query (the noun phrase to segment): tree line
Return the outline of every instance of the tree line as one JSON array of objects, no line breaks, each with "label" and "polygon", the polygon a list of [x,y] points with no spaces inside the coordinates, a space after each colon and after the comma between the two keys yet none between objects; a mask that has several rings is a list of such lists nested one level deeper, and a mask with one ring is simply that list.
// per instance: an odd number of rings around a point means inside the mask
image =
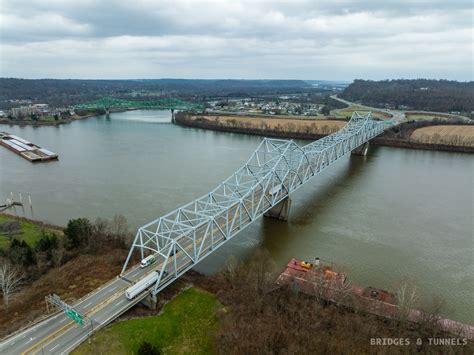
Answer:
[{"label": "tree line", "polygon": [[31,100],[36,103],[46,103],[57,107],[74,105],[107,96],[124,99],[146,99],[162,97],[173,97],[199,101],[207,96],[236,97],[246,97],[254,95],[274,95],[305,92],[310,93],[316,91],[309,84],[301,80],[197,80],[175,79],[139,80],[88,80],[70,79],[66,80],[52,79],[34,79],[0,78],[0,108],[5,109],[18,106],[18,104],[9,102],[8,100],[17,99]]},{"label": "tree line", "polygon": [[339,96],[350,101],[360,102],[367,105],[376,107],[402,109],[407,109],[442,112],[458,112],[466,114],[470,114],[474,109],[474,81],[464,82],[441,80],[432,80],[424,79],[406,80],[386,80],[382,81],[360,80],[356,80],[343,91]]},{"label": "tree line", "polygon": [[[355,301],[353,307],[338,305],[338,301],[345,299],[344,305],[350,304],[351,294],[348,287],[343,286],[339,288],[335,301],[328,302],[324,297],[318,297],[324,292],[316,285],[312,296],[302,292],[298,288],[290,286],[279,286],[274,283],[280,272],[266,250],[259,249],[246,263],[241,263],[234,257],[230,257],[223,272],[206,278],[203,287],[216,294],[227,310],[220,313],[220,325],[214,336],[215,348],[218,354],[338,354],[349,353],[360,354],[392,351],[404,353],[425,352],[430,354],[473,350],[472,343],[462,349],[458,349],[454,346],[441,348],[428,345],[428,338],[452,336],[441,333],[437,320],[443,309],[445,303],[436,299],[424,304],[420,304],[418,290],[408,281],[403,281],[395,294],[399,305],[399,311],[390,319],[375,315]],[[403,348],[391,347],[376,347],[371,344],[371,338],[411,338],[411,343]],[[417,324],[409,322],[406,310],[416,307],[427,313]],[[415,343],[417,338],[422,339],[422,345]]]},{"label": "tree line", "polygon": [[86,218],[71,219],[64,230],[64,237],[60,237],[54,232],[43,230],[41,237],[35,245],[31,246],[27,243],[12,236],[9,248],[0,251],[0,294],[2,295],[4,308],[8,312],[9,303],[14,295],[23,285],[30,284],[46,273],[50,269],[61,266],[82,253],[99,254],[115,248],[126,249],[130,243],[131,235],[125,217],[118,215],[110,220],[99,218],[92,222]]}]

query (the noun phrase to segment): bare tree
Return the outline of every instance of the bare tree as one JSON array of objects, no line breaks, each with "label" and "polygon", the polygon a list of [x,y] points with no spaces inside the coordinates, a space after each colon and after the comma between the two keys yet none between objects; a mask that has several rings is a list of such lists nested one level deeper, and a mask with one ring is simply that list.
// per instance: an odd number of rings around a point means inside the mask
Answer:
[{"label": "bare tree", "polygon": [[0,260],[0,289],[2,293],[4,303],[6,311],[8,311],[9,302],[12,296],[17,290],[20,285],[21,281],[24,279],[24,275],[18,268],[14,266],[6,260]]},{"label": "bare tree", "polygon": [[399,310],[398,318],[399,316],[399,326],[403,325],[408,321],[410,321],[410,317],[413,309],[415,305],[419,298],[418,293],[416,287],[406,282],[405,282],[397,289],[396,296],[397,303],[399,307],[398,312]]},{"label": "bare tree", "polygon": [[230,281],[233,282],[236,274],[236,271],[239,265],[238,259],[233,255],[231,255],[227,258],[226,263],[226,267],[228,276]]}]

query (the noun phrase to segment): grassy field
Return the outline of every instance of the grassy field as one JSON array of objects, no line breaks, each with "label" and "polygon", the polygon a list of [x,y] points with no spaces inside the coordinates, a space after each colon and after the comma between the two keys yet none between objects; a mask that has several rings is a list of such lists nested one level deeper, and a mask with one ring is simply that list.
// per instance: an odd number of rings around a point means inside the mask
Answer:
[{"label": "grassy field", "polygon": [[335,132],[344,126],[346,122],[342,121],[318,119],[277,118],[269,117],[270,118],[241,116],[199,116],[199,118],[204,118],[211,121],[217,121],[222,125],[232,127],[238,127],[262,130],[279,130],[283,132],[306,132],[318,134],[327,134]]},{"label": "grassy field", "polygon": [[431,121],[435,119],[448,120],[452,119],[454,118],[448,115],[444,115],[443,113],[438,114],[432,113],[420,113],[422,112],[413,113],[407,112],[406,115],[406,121],[412,121],[410,120],[421,121]]},{"label": "grassy field", "polygon": [[[23,240],[31,246],[33,247],[36,243],[42,236],[42,231],[53,232],[59,236],[62,236],[62,231],[42,226],[39,224],[35,223],[22,219],[17,218],[13,216],[9,216],[4,214],[0,214],[0,225],[4,223],[12,222],[16,220],[20,221],[21,228],[19,231],[14,233],[13,237],[19,240]],[[9,236],[4,232],[0,232],[0,249],[7,248],[10,244]]]},{"label": "grassy field", "polygon": [[390,118],[389,115],[383,113],[378,111],[374,111],[370,108],[362,105],[356,104],[351,105],[353,106],[340,110],[333,110],[330,114],[338,118],[342,118],[351,117],[351,116],[354,111],[365,112],[372,111],[372,115],[377,118],[383,119],[387,119]]},{"label": "grassy field", "polygon": [[162,354],[206,354],[213,353],[212,334],[218,325],[217,312],[223,307],[212,294],[197,288],[190,288],[182,293],[165,305],[162,312],[159,316],[139,318],[115,323],[100,331],[92,337],[91,344],[85,343],[72,353],[77,354],[135,354],[139,346],[144,340],[158,347]]},{"label": "grassy field", "polygon": [[433,144],[439,144],[474,147],[474,126],[470,126],[464,125],[460,126],[454,125],[438,125],[415,129],[409,138],[415,142]]}]

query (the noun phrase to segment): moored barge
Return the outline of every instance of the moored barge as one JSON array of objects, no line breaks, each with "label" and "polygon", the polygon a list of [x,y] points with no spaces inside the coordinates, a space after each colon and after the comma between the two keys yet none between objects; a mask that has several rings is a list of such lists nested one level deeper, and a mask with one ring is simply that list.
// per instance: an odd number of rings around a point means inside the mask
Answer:
[{"label": "moored barge", "polygon": [[[318,258],[312,263],[295,259],[290,260],[285,269],[279,276],[276,283],[281,286],[285,285],[295,290],[314,296],[323,301],[333,303],[347,307],[361,310],[385,318],[396,319],[403,313],[408,321],[418,324],[426,319],[433,319],[432,316],[415,309],[408,309],[398,304],[396,296],[388,291],[373,287],[363,287],[351,284],[345,274],[334,270],[333,266],[328,262],[324,262]],[[442,331],[471,339],[474,339],[474,326],[461,323],[453,320],[436,317],[436,321]]]},{"label": "moored barge", "polygon": [[10,134],[7,132],[0,132],[0,144],[11,151],[19,155],[25,159],[31,162],[41,162],[53,160],[58,160],[58,154],[57,154],[30,142],[22,138],[15,135]]}]

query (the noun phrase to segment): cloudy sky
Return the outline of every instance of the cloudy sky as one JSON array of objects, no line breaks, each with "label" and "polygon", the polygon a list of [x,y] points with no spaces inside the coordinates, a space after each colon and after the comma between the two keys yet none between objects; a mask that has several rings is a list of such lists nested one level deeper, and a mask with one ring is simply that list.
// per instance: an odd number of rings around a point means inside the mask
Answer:
[{"label": "cloudy sky", "polygon": [[209,2],[187,1],[132,0],[0,0],[0,76],[31,78],[177,78],[318,79],[351,80],[355,78],[377,79],[422,77],[473,80],[473,10],[471,0],[430,0],[426,1],[386,0],[349,1],[345,0],[281,1],[215,1]]}]

